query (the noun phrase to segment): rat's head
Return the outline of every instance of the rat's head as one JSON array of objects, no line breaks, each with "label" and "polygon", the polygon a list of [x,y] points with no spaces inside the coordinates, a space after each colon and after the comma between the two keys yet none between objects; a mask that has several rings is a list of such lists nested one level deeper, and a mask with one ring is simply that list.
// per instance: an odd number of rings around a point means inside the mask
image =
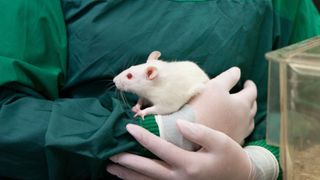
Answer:
[{"label": "rat's head", "polygon": [[142,91],[147,89],[153,85],[153,80],[154,82],[157,78],[158,74],[158,69],[153,63],[151,64],[148,63],[144,64],[133,66],[125,70],[118,75],[113,79],[113,81],[118,89],[124,91],[132,92],[137,94],[141,96]]},{"label": "rat's head", "polygon": [[152,81],[154,81],[158,75],[158,71],[157,67],[150,65],[147,63],[145,64],[138,65],[136,66],[132,66],[129,68],[125,70],[115,77],[113,80],[116,86],[119,90],[131,92],[135,93],[139,95],[142,90],[147,88],[151,86],[152,85]]},{"label": "rat's head", "polygon": [[163,62],[157,59],[161,56],[159,55],[161,55],[159,51],[153,51],[148,57],[147,62],[143,64],[132,66],[122,72],[113,79],[113,81],[118,89],[124,91],[132,92],[137,94],[141,97],[143,95],[143,91],[147,91],[150,87],[154,86],[154,82],[157,78],[159,73],[159,68]]}]

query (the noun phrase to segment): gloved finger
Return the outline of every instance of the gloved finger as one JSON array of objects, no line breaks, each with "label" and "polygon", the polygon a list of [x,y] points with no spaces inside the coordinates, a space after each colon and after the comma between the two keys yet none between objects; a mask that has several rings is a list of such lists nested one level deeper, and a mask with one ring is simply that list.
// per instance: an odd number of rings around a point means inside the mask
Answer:
[{"label": "gloved finger", "polygon": [[249,130],[247,136],[249,136],[254,129],[255,125],[254,118],[256,114],[257,110],[257,103],[258,102],[254,101],[253,105],[250,110],[249,118],[251,119],[249,123]]},{"label": "gloved finger", "polygon": [[158,157],[172,166],[180,166],[187,161],[185,160],[186,155],[190,152],[184,150],[161,138],[151,133],[145,129],[137,125],[132,124],[128,124],[126,128],[131,135],[143,146]]},{"label": "gloved finger", "polygon": [[249,118],[252,119],[255,117],[257,110],[257,103],[255,100],[251,107],[249,115]]},{"label": "gloved finger", "polygon": [[233,67],[223,72],[207,83],[217,86],[217,85],[220,87],[229,91],[236,85],[240,78],[241,72],[239,68],[237,67]]},{"label": "gloved finger", "polygon": [[163,179],[168,178],[167,176],[170,174],[170,169],[167,169],[168,165],[163,162],[163,161],[151,159],[137,155],[128,153],[121,153],[119,154],[111,157],[110,160],[122,166],[130,169],[141,174],[143,174],[149,177],[155,177]]},{"label": "gloved finger", "polygon": [[219,131],[214,130],[207,127],[203,125],[197,123],[193,123],[181,120],[177,120],[177,125],[180,131],[185,138],[195,143],[208,150],[208,151],[213,150],[219,148],[220,144],[221,143],[226,142],[228,141],[225,141],[228,136]]},{"label": "gloved finger", "polygon": [[248,102],[249,102],[249,107],[252,107],[255,101],[256,101],[257,95],[257,90],[256,86],[254,82],[250,80],[247,80],[244,84],[244,88],[240,91],[237,93],[231,95],[233,96],[237,96],[237,97],[242,99]]},{"label": "gloved finger", "polygon": [[121,165],[111,164],[113,165],[108,165],[106,169],[109,173],[116,176],[121,179],[132,180],[152,180],[152,179],[142,174],[136,172],[130,169],[120,166]]},{"label": "gloved finger", "polygon": [[254,129],[255,126],[254,119],[251,119],[250,122],[247,133],[246,132],[245,137],[247,137],[251,134]]}]

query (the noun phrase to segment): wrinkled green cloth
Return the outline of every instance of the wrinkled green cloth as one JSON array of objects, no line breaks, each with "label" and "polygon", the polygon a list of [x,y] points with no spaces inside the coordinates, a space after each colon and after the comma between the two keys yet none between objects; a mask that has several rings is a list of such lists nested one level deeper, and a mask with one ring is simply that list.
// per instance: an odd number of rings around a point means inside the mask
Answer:
[{"label": "wrinkled green cloth", "polygon": [[28,1],[18,0],[14,2],[4,1],[0,2],[1,11],[0,12],[0,21],[1,25],[0,32],[0,41],[1,45],[0,52],[0,73],[1,71],[0,85],[16,82],[35,89],[48,98],[57,98],[59,89],[63,84],[64,76],[66,73],[66,52],[67,54],[66,30],[63,24],[63,16],[59,1],[45,2],[34,0]]},{"label": "wrinkled green cloth", "polygon": [[[133,119],[129,108],[138,98],[128,94],[126,102],[116,93],[112,83],[113,76],[131,65],[144,62],[150,52],[154,50],[161,50],[163,59],[180,60],[189,59],[195,61],[212,77],[233,66],[239,66],[242,71],[241,81],[232,91],[240,90],[245,80],[251,79],[258,85],[258,112],[256,118],[256,129],[248,139],[248,143],[265,138],[265,124],[267,89],[267,63],[264,57],[265,52],[320,33],[311,20],[318,23],[318,13],[310,2],[296,8],[292,13],[285,13],[294,2],[289,5],[270,0],[240,1],[229,0],[221,1],[191,1],[143,0],[135,1],[113,0],[104,1],[80,0],[63,0],[61,5],[59,0],[42,1],[38,0],[23,1],[19,0],[14,2],[1,0],[0,23],[0,73],[0,176],[22,179],[96,179],[105,175],[104,165],[107,158],[114,154],[125,151],[139,153],[143,151],[126,131],[124,127],[127,123],[138,123],[157,134],[157,128],[151,116],[149,121],[140,122]],[[304,14],[302,18],[291,18],[300,13]],[[308,26],[308,28],[297,28],[295,24]],[[294,1],[299,4],[303,1]]]},{"label": "wrinkled green cloth", "polygon": [[277,28],[279,32],[278,36],[280,39],[281,46],[287,46],[288,44],[292,44],[320,34],[320,19],[319,12],[315,6],[312,2],[312,0],[297,0],[293,1],[287,0],[273,0],[273,5],[276,13],[278,17],[276,20],[278,24]]}]

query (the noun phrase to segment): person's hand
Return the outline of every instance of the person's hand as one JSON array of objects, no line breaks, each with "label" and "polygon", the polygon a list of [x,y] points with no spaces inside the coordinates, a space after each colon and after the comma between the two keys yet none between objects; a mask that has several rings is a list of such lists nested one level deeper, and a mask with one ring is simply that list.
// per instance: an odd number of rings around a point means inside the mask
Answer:
[{"label": "person's hand", "polygon": [[193,108],[195,112],[197,122],[216,130],[222,131],[239,143],[243,141],[252,131],[254,127],[254,121],[253,119],[256,113],[257,107],[256,103],[257,91],[255,84],[251,81],[246,81],[242,90],[236,93],[232,94],[229,93],[230,89],[239,81],[240,75],[240,69],[236,67],[233,67],[210,80],[207,84],[205,89],[189,103]]},{"label": "person's hand", "polygon": [[186,151],[152,134],[146,130],[136,125],[127,125],[127,129],[132,136],[143,146],[164,161],[144,157],[127,153],[122,153],[109,158],[116,164],[111,164],[107,166],[107,171],[112,174],[117,176],[122,179],[131,180],[137,180],[158,179],[169,180],[182,179],[186,180],[219,179],[242,179],[246,180],[251,179],[252,170],[250,159],[239,144],[223,133],[209,128],[199,124],[182,121],[178,121],[177,125],[184,137],[197,144],[199,144],[202,148],[195,152]]}]

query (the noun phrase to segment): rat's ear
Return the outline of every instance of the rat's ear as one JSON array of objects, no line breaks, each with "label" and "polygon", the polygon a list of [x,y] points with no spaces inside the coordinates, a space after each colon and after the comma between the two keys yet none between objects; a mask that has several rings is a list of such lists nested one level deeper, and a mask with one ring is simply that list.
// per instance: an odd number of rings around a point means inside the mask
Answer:
[{"label": "rat's ear", "polygon": [[148,57],[147,62],[150,60],[158,60],[158,59],[161,55],[162,54],[158,51],[153,51],[153,53],[152,51]]},{"label": "rat's ear", "polygon": [[158,69],[156,67],[152,66],[148,66],[145,71],[146,77],[148,80],[153,80],[158,74]]}]

